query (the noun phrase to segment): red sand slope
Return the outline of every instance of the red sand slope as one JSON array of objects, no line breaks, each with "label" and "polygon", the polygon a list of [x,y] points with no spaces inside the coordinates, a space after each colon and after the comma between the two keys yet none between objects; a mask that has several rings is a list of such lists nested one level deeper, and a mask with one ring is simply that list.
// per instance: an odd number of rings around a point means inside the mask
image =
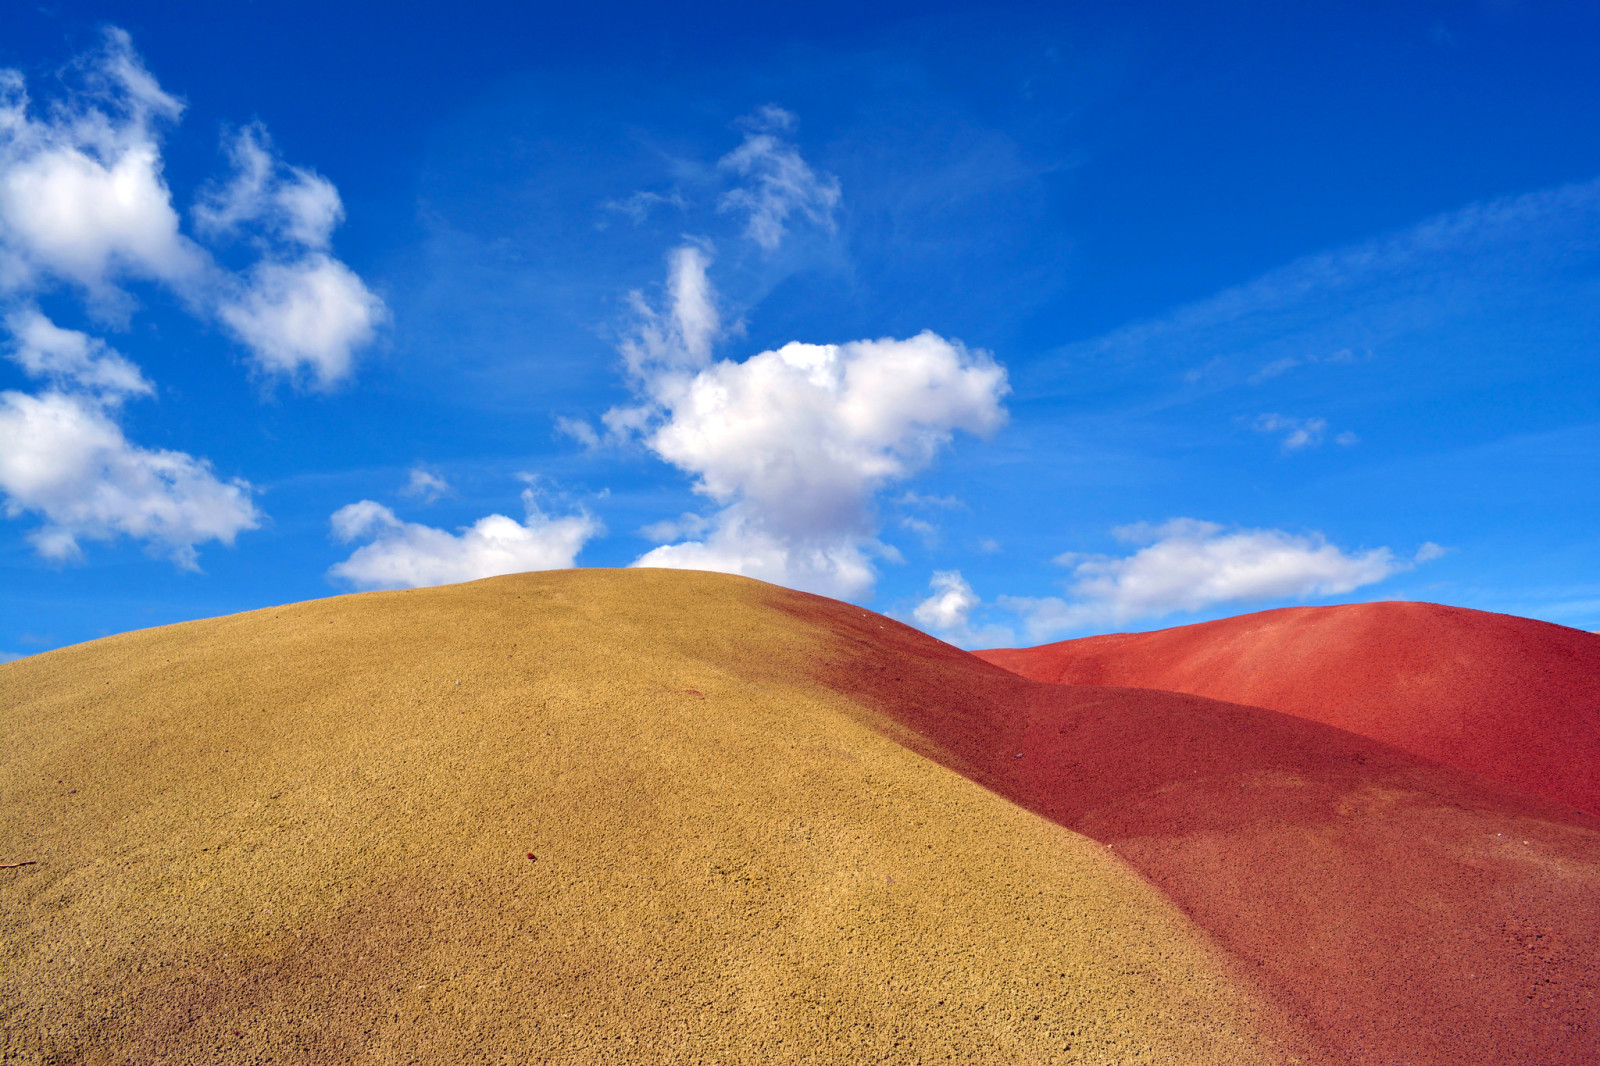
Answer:
[{"label": "red sand slope", "polygon": [[1267,708],[1342,728],[1595,814],[1600,814],[1600,635],[1529,619],[1425,603],[1379,603],[1275,610],[1149,633],[1105,635],[1029,648],[977,652],[981,658],[1037,681],[1163,689]]},{"label": "red sand slope", "polygon": [[1593,1064],[1600,1056],[1600,822],[1361,736],[1278,712],[1172,693],[1030,682],[860,609],[796,594],[789,609],[837,635],[835,656],[815,666],[819,678],[892,718],[910,733],[898,739],[1038,813],[1108,844],[1217,938],[1309,1034],[1307,1061],[1344,1064]]}]

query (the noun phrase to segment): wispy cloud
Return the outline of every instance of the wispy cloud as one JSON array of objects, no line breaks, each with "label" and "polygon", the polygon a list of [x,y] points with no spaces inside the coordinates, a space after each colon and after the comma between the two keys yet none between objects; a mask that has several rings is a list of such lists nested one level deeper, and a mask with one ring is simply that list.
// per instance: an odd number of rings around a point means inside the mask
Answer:
[{"label": "wispy cloud", "polygon": [[1072,569],[1068,597],[1029,598],[1001,596],[997,602],[1021,616],[1031,637],[1042,640],[1065,633],[1195,611],[1223,604],[1242,604],[1338,595],[1376,583],[1439,555],[1438,545],[1425,544],[1412,560],[1402,559],[1386,546],[1353,553],[1340,548],[1318,533],[1297,534],[1275,529],[1230,528],[1193,519],[1175,519],[1158,525],[1140,524],[1114,530],[1119,539],[1139,548],[1128,556],[1064,554],[1055,561]]},{"label": "wispy cloud", "polygon": [[410,469],[407,484],[399,491],[402,496],[419,499],[424,503],[433,503],[452,491],[448,481],[441,475],[420,465]]},{"label": "wispy cloud", "polygon": [[797,117],[781,108],[770,104],[743,120],[747,131],[741,145],[718,162],[719,168],[739,176],[745,183],[725,193],[719,203],[720,209],[745,217],[745,235],[768,252],[775,251],[785,238],[791,216],[800,215],[830,233],[834,228],[833,213],[841,198],[840,181],[832,175],[815,171],[783,135],[795,128]]},{"label": "wispy cloud", "polygon": [[1600,180],[1466,206],[1403,230],[1338,250],[1306,257],[1154,320],[1125,327],[1065,349],[1063,367],[1095,356],[1195,368],[1187,374],[1191,384],[1265,383],[1300,367],[1347,365],[1381,357],[1386,342],[1443,320],[1473,314],[1485,306],[1531,299],[1589,255],[1600,232]]}]

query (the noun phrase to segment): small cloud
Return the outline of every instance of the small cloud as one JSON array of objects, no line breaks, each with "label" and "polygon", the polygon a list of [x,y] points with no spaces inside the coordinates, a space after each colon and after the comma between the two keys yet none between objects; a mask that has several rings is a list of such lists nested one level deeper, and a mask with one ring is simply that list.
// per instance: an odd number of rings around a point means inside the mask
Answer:
[{"label": "small cloud", "polygon": [[[680,193],[663,194],[649,191],[638,191],[623,199],[603,201],[600,206],[603,211],[621,215],[628,218],[636,225],[642,224],[652,211],[658,207],[670,207],[682,212],[688,207],[687,202]],[[604,219],[600,225],[604,229]]]},{"label": "small cloud", "polygon": [[1300,535],[1272,529],[1229,529],[1219,524],[1184,518],[1158,524],[1136,523],[1113,530],[1119,540],[1141,547],[1126,557],[1064,553],[1056,561],[1073,569],[1072,599],[1002,597],[1000,603],[1024,617],[1035,638],[1088,627],[1200,610],[1215,605],[1341,594],[1385,579],[1414,565],[1396,558],[1388,547],[1351,554],[1329,543],[1320,533]]},{"label": "small cloud", "polygon": [[1282,375],[1302,364],[1303,359],[1292,357],[1284,357],[1267,363],[1247,379],[1252,384],[1257,384]]},{"label": "small cloud", "polygon": [[983,554],[996,554],[1002,552],[1002,545],[995,539],[990,537],[986,537],[979,540],[975,547],[976,551]]},{"label": "small cloud", "polygon": [[602,444],[600,436],[587,420],[558,415],[555,421],[556,433],[574,439],[587,450],[594,450]]},{"label": "small cloud", "polygon": [[1282,434],[1282,448],[1286,453],[1320,445],[1327,429],[1327,421],[1322,418],[1301,419],[1275,414],[1262,414],[1255,419],[1253,427],[1257,432]]},{"label": "small cloud", "polygon": [[538,510],[533,488],[522,492],[527,517],[521,522],[504,515],[492,514],[454,534],[442,529],[401,521],[389,508],[368,499],[345,506],[330,516],[334,537],[341,542],[370,541],[328,571],[330,576],[359,589],[400,589],[453,583],[506,574],[571,567],[585,542],[604,531],[599,521],[584,513],[554,519]]},{"label": "small cloud", "polygon": [[1414,556],[1414,562],[1419,565],[1439,558],[1448,553],[1449,549],[1430,541],[1423,543]]},{"label": "small cloud", "polygon": [[1299,356],[1283,357],[1269,362],[1261,367],[1247,379],[1250,384],[1259,384],[1280,376],[1299,366],[1320,364],[1333,365],[1346,365],[1354,363],[1359,359],[1355,352],[1347,348],[1341,348],[1327,354],[1311,353]]},{"label": "small cloud", "polygon": [[929,584],[932,594],[913,609],[913,619],[924,629],[949,641],[965,646],[997,646],[1013,643],[1013,632],[1005,626],[973,626],[972,614],[983,603],[959,570],[934,571]]},{"label": "small cloud", "polygon": [[939,510],[954,510],[964,508],[965,504],[955,495],[922,495],[909,490],[895,497],[893,502],[903,507]]},{"label": "small cloud", "polygon": [[842,195],[838,177],[814,171],[794,146],[780,136],[795,128],[795,115],[770,104],[741,122],[747,130],[743,144],[719,161],[718,168],[735,173],[749,183],[723,195],[718,209],[740,214],[746,217],[745,235],[768,252],[776,250],[787,233],[790,217],[798,214],[830,233],[834,230],[833,212]]},{"label": "small cloud", "polygon": [[410,470],[408,483],[399,491],[403,497],[421,498],[424,503],[432,503],[451,491],[451,487],[443,477],[419,465]]},{"label": "small cloud", "polygon": [[0,650],[0,664],[16,661],[26,656],[22,653],[11,652]]},{"label": "small cloud", "polygon": [[656,544],[663,544],[682,539],[701,536],[712,528],[712,520],[704,516],[686,511],[677,519],[666,519],[642,527],[639,531],[640,535]]},{"label": "small cloud", "polygon": [[933,594],[915,607],[913,614],[918,623],[928,628],[944,631],[967,627],[971,611],[982,602],[959,571],[935,571],[930,581]]},{"label": "small cloud", "polygon": [[1350,431],[1345,431],[1338,434],[1334,439],[1336,444],[1343,447],[1349,447],[1359,443],[1360,439],[1358,435]]}]

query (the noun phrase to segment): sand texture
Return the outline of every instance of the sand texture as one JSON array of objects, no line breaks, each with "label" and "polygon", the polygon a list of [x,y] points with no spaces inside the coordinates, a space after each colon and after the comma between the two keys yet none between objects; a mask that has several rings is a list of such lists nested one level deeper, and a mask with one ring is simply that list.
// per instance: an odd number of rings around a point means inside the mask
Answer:
[{"label": "sand texture", "polygon": [[438,589],[346,596],[104,639],[0,666],[0,861],[38,864],[0,871],[4,1061],[48,1063],[953,1062],[1453,1064],[1595,1062],[1600,922],[1600,824],[1570,809],[1363,735],[1271,710],[1169,692],[1032,682],[869,611],[739,578],[690,572],[585,570],[521,575]]},{"label": "sand texture", "polygon": [[744,579],[667,571],[584,571],[518,576],[441,589],[344,597],[113,637],[0,667],[4,738],[0,843],[4,861],[37,860],[37,866],[0,871],[0,922],[7,951],[0,991],[6,1062],[1070,1062],[1241,1063],[1286,1061],[1277,1010],[1242,983],[1214,941],[1104,846],[1044,820],[895,742],[879,712],[816,681],[809,667],[827,656],[830,633],[772,606],[794,595]]}]

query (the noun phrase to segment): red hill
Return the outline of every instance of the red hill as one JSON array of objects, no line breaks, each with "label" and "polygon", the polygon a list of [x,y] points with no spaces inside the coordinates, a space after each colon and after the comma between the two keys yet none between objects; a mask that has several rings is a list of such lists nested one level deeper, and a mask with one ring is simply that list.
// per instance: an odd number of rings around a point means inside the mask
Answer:
[{"label": "red hill", "polygon": [[1426,603],[1384,602],[1338,606],[1281,609],[1148,633],[1104,635],[1029,648],[981,651],[979,657],[1031,679],[1058,683],[1108,685],[1179,692],[1265,708],[1328,724],[1592,813],[1600,812],[1600,636],[1536,620]]},{"label": "red hill", "polygon": [[814,621],[834,640],[834,651],[811,664],[818,679],[898,723],[891,736],[1024,807],[1105,844],[1220,942],[1308,1037],[1301,1061],[1340,1066],[1594,1063],[1593,993],[1600,949],[1600,910],[1593,905],[1600,880],[1600,821],[1361,735],[1275,711],[1172,692],[1031,682],[860,609],[795,594],[790,611]]}]

